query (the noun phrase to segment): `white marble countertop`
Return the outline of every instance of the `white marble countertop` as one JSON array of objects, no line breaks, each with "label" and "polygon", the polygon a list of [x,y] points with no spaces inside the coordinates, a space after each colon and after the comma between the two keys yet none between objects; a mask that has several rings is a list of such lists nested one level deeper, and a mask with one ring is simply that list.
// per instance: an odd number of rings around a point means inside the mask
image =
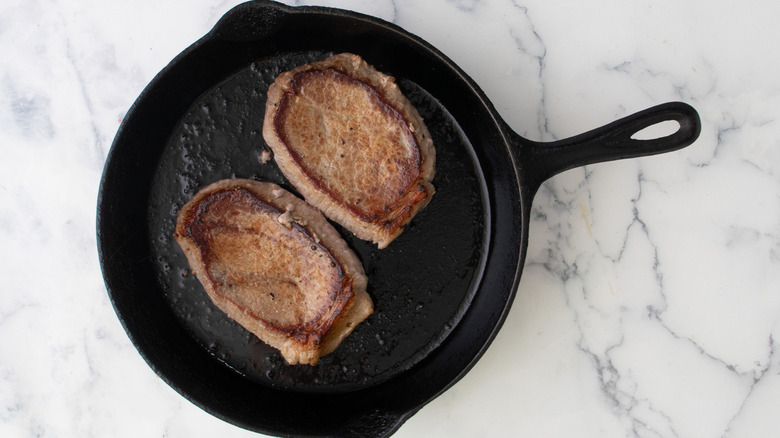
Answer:
[{"label": "white marble countertop", "polygon": [[[391,21],[429,41],[461,66],[482,88],[514,130],[531,140],[554,140],[577,134],[658,103],[678,99],[696,107],[704,123],[700,139],[687,149],[659,156],[594,165],[568,171],[546,182],[535,199],[528,258],[513,308],[494,344],[466,377],[414,416],[397,431],[397,437],[767,437],[780,435],[780,353],[780,60],[779,2],[764,0],[738,3],[724,0],[551,2],[542,0],[326,0],[305,3],[352,9]],[[11,0],[0,3],[0,255],[4,284],[0,302],[0,437],[258,437],[209,415],[166,386],[138,355],[116,317],[103,284],[96,250],[95,213],[98,185],[106,155],[123,116],[144,87],[174,56],[204,34],[238,1],[50,1]]]}]

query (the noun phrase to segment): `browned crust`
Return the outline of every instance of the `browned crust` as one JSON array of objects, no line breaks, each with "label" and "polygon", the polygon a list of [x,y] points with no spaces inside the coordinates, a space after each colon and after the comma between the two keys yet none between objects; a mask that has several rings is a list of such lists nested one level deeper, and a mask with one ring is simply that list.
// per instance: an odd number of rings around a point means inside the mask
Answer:
[{"label": "browned crust", "polygon": [[[320,357],[333,351],[350,332],[373,311],[373,305],[366,291],[367,279],[360,262],[337,232],[318,211],[275,184],[239,179],[218,181],[204,188],[180,210],[174,235],[187,258],[191,268],[216,306],[263,341],[279,350],[289,363],[316,364]],[[297,265],[307,267],[309,262],[315,263],[311,269],[323,266],[318,273],[326,280],[314,285],[314,290],[299,290],[309,279],[295,279],[293,273]],[[296,292],[295,299],[283,304],[273,302],[273,289],[265,280],[287,285]],[[267,263],[268,247],[253,246],[258,236],[268,239],[281,239],[276,247],[282,255],[280,259]],[[253,272],[239,271],[245,263],[257,263],[261,273],[274,272],[286,276],[282,280],[257,278]],[[301,249],[284,252],[287,247]],[[234,241],[238,244],[234,246],[226,244]]]},{"label": "browned crust", "polygon": [[[418,112],[401,92],[393,78],[375,70],[357,55],[342,53],[318,62],[300,66],[279,75],[268,91],[263,131],[264,138],[274,153],[274,158],[284,174],[309,203],[362,239],[373,241],[382,249],[399,235],[419,210],[425,207],[435,192],[432,182],[435,172],[435,151],[430,134]],[[322,75],[328,75],[328,86],[346,90],[358,83],[370,94],[377,97],[374,107],[381,109],[379,120],[372,120],[374,126],[365,129],[373,129],[374,134],[383,134],[389,123],[393,129],[400,127],[400,141],[413,147],[405,160],[399,162],[390,174],[381,175],[375,168],[357,169],[348,162],[327,167],[330,175],[324,176],[312,170],[312,157],[303,157],[288,137],[289,127],[295,128],[294,134],[309,138],[322,137],[322,128],[311,123],[294,126],[299,120],[291,120],[288,115],[290,102],[298,96],[302,87],[309,81],[323,81]],[[335,159],[340,146],[339,142],[329,141],[327,151]],[[357,182],[345,190],[332,188],[340,180]],[[383,150],[373,145],[376,154],[394,154],[393,146],[387,146]],[[379,199],[374,193],[378,190],[388,191],[392,183],[392,195]]]}]

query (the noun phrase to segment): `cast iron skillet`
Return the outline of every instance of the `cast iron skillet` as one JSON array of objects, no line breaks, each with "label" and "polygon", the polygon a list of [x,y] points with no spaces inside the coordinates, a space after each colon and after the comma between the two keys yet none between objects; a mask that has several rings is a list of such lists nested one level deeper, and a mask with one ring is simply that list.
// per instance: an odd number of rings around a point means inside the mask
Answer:
[{"label": "cast iron skillet", "polygon": [[[543,181],[560,171],[592,163],[672,151],[693,143],[700,131],[699,115],[684,103],[663,104],[570,139],[547,143],[530,142],[511,131],[476,84],[445,56],[424,41],[387,22],[351,12],[319,7],[292,8],[264,0],[236,6],[215,25],[214,29],[178,56],[150,83],[126,115],[109,153],[100,187],[97,216],[99,254],[110,299],[132,342],[155,372],[182,395],[211,414],[246,429],[274,435],[388,436],[414,413],[461,378],[483,354],[504,321],[517,288],[525,256],[532,198]],[[277,182],[294,191],[273,163],[261,163],[259,153],[265,146],[260,133],[267,86],[280,71],[339,52],[356,52],[381,71],[391,74],[426,120],[437,148],[436,196],[396,241],[383,251],[340,230],[366,267],[376,311],[332,354],[315,367],[286,365],[279,355],[213,307],[171,236],[177,211],[200,187],[222,178],[239,177]],[[673,134],[653,140],[634,140],[631,136],[645,128],[670,119],[681,125]]]}]

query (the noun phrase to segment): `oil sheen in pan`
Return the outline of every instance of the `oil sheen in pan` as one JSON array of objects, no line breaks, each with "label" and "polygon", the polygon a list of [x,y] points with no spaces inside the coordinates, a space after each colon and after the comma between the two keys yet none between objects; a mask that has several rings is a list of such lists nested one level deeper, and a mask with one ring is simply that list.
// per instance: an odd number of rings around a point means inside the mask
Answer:
[{"label": "oil sheen in pan", "polygon": [[261,133],[266,90],[279,73],[301,64],[326,57],[327,53],[305,53],[267,59],[253,63],[199,96],[175,126],[162,154],[151,188],[148,217],[151,246],[159,282],[174,313],[192,336],[217,359],[253,381],[289,390],[341,392],[380,383],[411,367],[439,345],[457,323],[469,305],[484,266],[490,220],[484,179],[471,146],[456,122],[435,98],[410,81],[399,79],[398,84],[424,118],[433,138],[437,153],[436,176],[433,183],[437,191],[430,204],[417,215],[403,234],[382,251],[335,226],[361,260],[369,280],[368,291],[374,301],[375,313],[365,321],[332,353],[322,358],[317,366],[287,365],[279,353],[259,340],[216,308],[190,270],[186,259],[172,236],[178,211],[202,187],[219,179],[239,177],[275,182],[296,193],[273,162],[261,163],[260,154],[265,146]]}]

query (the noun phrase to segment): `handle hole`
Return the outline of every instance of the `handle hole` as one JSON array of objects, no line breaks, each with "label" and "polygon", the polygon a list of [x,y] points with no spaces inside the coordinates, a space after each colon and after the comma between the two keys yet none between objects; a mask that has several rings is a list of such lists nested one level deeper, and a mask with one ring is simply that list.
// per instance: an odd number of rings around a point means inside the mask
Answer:
[{"label": "handle hole", "polygon": [[667,137],[677,132],[680,128],[680,123],[674,120],[667,120],[649,126],[637,132],[631,136],[631,139],[636,140],[652,140]]}]

